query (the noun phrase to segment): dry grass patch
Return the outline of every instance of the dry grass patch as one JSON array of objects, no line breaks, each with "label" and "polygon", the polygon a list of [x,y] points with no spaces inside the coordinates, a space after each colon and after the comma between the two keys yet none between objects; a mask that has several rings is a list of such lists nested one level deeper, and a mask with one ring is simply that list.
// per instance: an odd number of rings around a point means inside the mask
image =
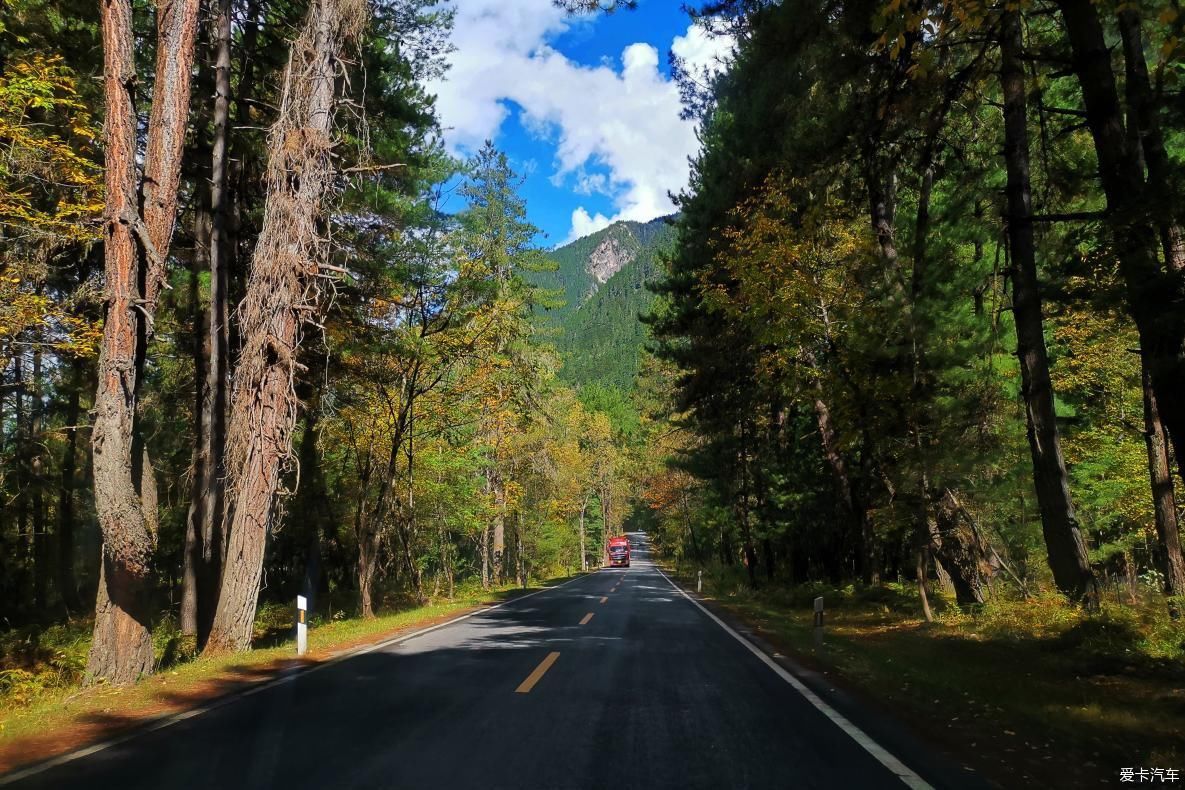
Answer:
[{"label": "dry grass patch", "polygon": [[[1034,782],[1047,786],[1072,786],[1080,782],[1118,781],[1120,767],[1185,768],[1185,629],[1169,620],[1163,598],[1152,594],[1135,606],[1107,603],[1100,614],[1090,615],[1050,594],[1027,600],[1000,600],[968,614],[943,601],[936,623],[924,623],[913,589],[896,584],[874,589],[770,586],[753,592],[728,573],[704,573],[704,593],[708,600],[759,631],[775,647],[833,675],[856,693],[910,721],[924,735],[1005,786]],[[827,605],[826,641],[822,650],[814,647],[811,600],[821,593]],[[685,587],[695,573],[681,568]]]}]

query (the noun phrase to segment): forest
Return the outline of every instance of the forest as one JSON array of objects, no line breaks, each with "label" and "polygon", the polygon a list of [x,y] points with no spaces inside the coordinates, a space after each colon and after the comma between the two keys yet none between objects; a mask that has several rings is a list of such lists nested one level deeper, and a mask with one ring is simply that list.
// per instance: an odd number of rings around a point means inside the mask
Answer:
[{"label": "forest", "polygon": [[[536,245],[508,158],[489,144],[466,162],[445,152],[426,79],[442,69],[451,14],[427,2],[221,2],[103,3],[50,4],[36,0],[9,5],[0,36],[3,254],[0,581],[8,691],[56,661],[66,679],[126,683],[154,672],[163,656],[248,650],[269,603],[288,613],[298,592],[311,597],[315,623],[453,597],[458,588],[498,589],[598,564],[603,542],[624,518],[623,453],[610,419],[556,379],[559,358],[537,335],[532,316],[559,297],[528,282],[553,265]],[[73,648],[55,659],[52,633],[64,626]]]},{"label": "forest", "polygon": [[686,518],[671,512],[663,535],[690,556],[743,563],[750,580],[915,581],[928,620],[927,588],[933,579],[967,608],[985,603],[996,584],[1024,597],[1048,588],[1090,611],[1116,582],[1132,597],[1154,594],[1175,619],[1185,581],[1175,487],[1182,479],[1185,390],[1185,252],[1181,232],[1185,126],[1180,14],[1175,4],[1057,3],[721,3],[704,10],[704,23],[739,41],[731,68],[710,83],[688,79],[689,110],[702,116],[704,146],[680,205],[676,242],[650,323],[656,338],[658,403],[679,427],[663,492],[694,504]]},{"label": "forest", "polygon": [[[490,142],[466,160],[448,153],[427,81],[446,72],[451,11],[428,0],[109,0],[101,4],[14,0],[0,24],[0,652],[0,695],[52,673],[58,684],[130,683],[177,661],[250,651],[276,613],[287,628],[295,595],[311,597],[314,626],[528,585],[600,566],[608,536],[642,528],[674,573],[705,569],[746,594],[802,587],[897,598],[923,624],[1040,604],[1060,622],[1125,622],[1143,655],[1179,662],[1185,574],[1175,487],[1185,482],[1185,22],[1177,1],[718,0],[692,10],[701,29],[733,42],[730,60],[702,73],[672,62],[702,145],[673,218],[618,226],[632,262],[589,296],[591,236],[552,254],[539,245],[511,160]],[[634,3],[567,1],[570,14],[630,13]]]}]

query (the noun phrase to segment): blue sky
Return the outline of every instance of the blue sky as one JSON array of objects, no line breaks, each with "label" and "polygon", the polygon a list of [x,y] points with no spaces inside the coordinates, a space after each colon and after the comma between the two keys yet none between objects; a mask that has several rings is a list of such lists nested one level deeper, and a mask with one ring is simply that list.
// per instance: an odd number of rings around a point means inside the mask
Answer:
[{"label": "blue sky", "polygon": [[523,189],[531,219],[548,237],[540,242],[550,246],[590,233],[616,219],[648,220],[674,210],[667,193],[684,188],[688,173],[687,160],[698,148],[692,124],[679,118],[678,89],[671,80],[667,52],[673,49],[695,67],[716,65],[729,49],[729,42],[713,38],[693,26],[677,0],[641,0],[638,10],[574,18],[555,8],[549,0],[453,0],[457,12],[450,71],[444,81],[433,85],[449,148],[460,155],[473,152],[487,137],[508,154],[525,181]]}]

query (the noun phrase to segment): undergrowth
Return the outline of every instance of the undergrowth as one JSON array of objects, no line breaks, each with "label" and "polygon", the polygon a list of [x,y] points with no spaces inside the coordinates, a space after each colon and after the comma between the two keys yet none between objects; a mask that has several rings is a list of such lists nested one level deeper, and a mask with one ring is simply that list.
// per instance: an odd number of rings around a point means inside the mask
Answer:
[{"label": "undergrowth", "polygon": [[[1042,591],[1027,597],[998,586],[996,593],[983,604],[964,611],[939,589],[929,593],[936,620],[928,627],[941,629],[966,638],[1005,641],[1039,641],[1050,650],[1077,652],[1097,658],[1108,657],[1118,660],[1144,660],[1160,663],[1185,661],[1185,625],[1168,617],[1168,600],[1156,589],[1144,588],[1135,604],[1104,601],[1096,613],[1072,604],[1056,592]],[[809,620],[815,597],[823,597],[828,617],[839,623],[857,616],[863,621],[905,624],[922,623],[922,609],[914,582],[893,582],[870,586],[851,584],[840,587],[820,582],[789,585],[765,582],[754,589],[740,568],[703,567],[705,591],[733,603],[753,602],[797,612]],[[680,565],[676,572],[693,585],[699,566]]]}]

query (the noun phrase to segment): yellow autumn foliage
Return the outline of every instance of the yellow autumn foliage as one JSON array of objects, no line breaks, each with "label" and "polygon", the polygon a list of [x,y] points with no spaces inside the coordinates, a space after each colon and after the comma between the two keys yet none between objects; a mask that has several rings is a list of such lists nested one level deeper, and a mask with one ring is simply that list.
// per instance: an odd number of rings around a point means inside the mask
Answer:
[{"label": "yellow autumn foliage", "polygon": [[98,238],[102,201],[102,170],[91,157],[99,132],[84,102],[79,97],[74,76],[61,57],[33,53],[8,60],[0,77],[0,363],[11,358],[17,336],[36,328],[39,342],[77,354],[94,354],[100,332],[97,326],[79,317],[73,307],[85,293],[57,299],[46,294],[44,286],[49,258],[63,248],[84,246]]}]

